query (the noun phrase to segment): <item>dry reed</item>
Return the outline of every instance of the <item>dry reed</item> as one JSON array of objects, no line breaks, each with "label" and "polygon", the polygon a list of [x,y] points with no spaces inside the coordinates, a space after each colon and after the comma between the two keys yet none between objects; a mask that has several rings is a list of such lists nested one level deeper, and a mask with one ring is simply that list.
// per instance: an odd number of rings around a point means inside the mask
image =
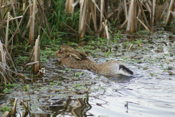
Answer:
[{"label": "dry reed", "polygon": [[[120,29],[124,28],[125,24],[127,26],[126,31],[130,32],[131,33],[138,31],[138,27],[140,23],[143,27],[142,29],[144,28],[150,33],[154,32],[154,28],[153,28],[158,20],[162,19],[163,15],[163,14],[167,8],[166,6],[168,1],[168,0],[163,1],[165,2],[153,0],[132,0],[116,1],[114,4],[114,1],[106,0],[98,0],[100,1],[94,0],[80,0],[79,5],[80,3],[80,8],[79,29],[79,39],[84,38],[85,32],[89,30],[89,29],[93,30],[95,34],[102,35],[104,36],[105,31],[105,37],[106,35],[107,37],[108,33],[106,30],[106,26],[108,25],[104,25],[106,20],[107,20],[107,22],[111,21],[111,19],[117,19],[122,22],[122,25],[120,25]],[[175,5],[175,4],[174,0],[171,0],[167,14],[165,22],[165,25],[169,24],[172,20],[173,17],[175,13],[174,11],[175,7],[172,6]],[[67,6],[69,1],[69,6],[71,6],[71,1],[67,0],[66,4]],[[87,23],[88,27],[87,29],[85,24]],[[124,15],[121,13],[124,13],[125,19],[122,16]],[[105,29],[102,34],[101,30]],[[91,23],[89,18],[91,18],[92,22]],[[69,13],[69,9],[64,9],[68,11]],[[107,4],[108,6],[109,7],[104,6]],[[109,9],[107,8],[111,8],[110,12]],[[93,27],[91,26],[93,23]],[[73,12],[75,11],[70,11]]]}]

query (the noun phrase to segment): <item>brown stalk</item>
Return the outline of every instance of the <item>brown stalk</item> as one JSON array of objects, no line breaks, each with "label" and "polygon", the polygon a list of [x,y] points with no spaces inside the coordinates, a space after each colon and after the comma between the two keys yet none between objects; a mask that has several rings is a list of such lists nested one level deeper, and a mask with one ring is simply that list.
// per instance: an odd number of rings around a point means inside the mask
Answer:
[{"label": "brown stalk", "polygon": [[174,10],[174,6],[173,8],[174,2],[175,0],[171,0],[168,11],[165,22],[165,25],[169,24],[171,21],[173,17],[172,16],[170,12]]},{"label": "brown stalk", "polygon": [[128,14],[129,12],[128,18],[127,31],[129,31],[131,33],[135,32],[135,26],[134,28],[135,24],[134,26],[135,16],[135,0],[131,0],[130,7],[129,6],[129,10]]},{"label": "brown stalk", "polygon": [[23,4],[22,8],[23,12],[26,8],[26,0],[23,0]]},{"label": "brown stalk", "polygon": [[128,51],[132,48],[132,44],[131,44],[127,51]]},{"label": "brown stalk", "polygon": [[155,4],[156,0],[152,0],[151,11],[151,32],[155,31],[154,30],[154,23],[155,11]]},{"label": "brown stalk", "polygon": [[26,64],[23,68],[22,73],[26,68],[28,66],[34,65],[39,63],[39,61],[34,61],[36,62],[31,62]]},{"label": "brown stalk", "polygon": [[96,9],[95,5],[92,5],[92,1],[90,1],[90,5],[92,17],[92,19],[94,26],[95,32],[97,32],[97,28],[96,17]]},{"label": "brown stalk", "polygon": [[[3,72],[0,71],[1,75],[3,76],[4,80],[4,81],[7,85],[9,82]],[[0,65],[1,67],[1,63]],[[2,67],[2,69],[3,69],[3,68]]]},{"label": "brown stalk", "polygon": [[74,3],[74,0],[66,0],[65,6],[65,10],[70,14],[74,13],[73,12],[73,8],[75,8],[71,5]]},{"label": "brown stalk", "polygon": [[18,16],[14,18],[10,18],[9,22],[10,21],[15,20],[23,17],[24,16]]},{"label": "brown stalk", "polygon": [[[37,13],[42,15],[38,18],[41,20],[45,19],[43,20],[46,21],[42,24],[45,26],[45,24],[48,28],[48,32],[50,35],[50,26],[48,22],[47,18],[45,14],[45,13],[44,9],[45,11],[44,6],[44,2],[40,0],[40,3],[39,0],[37,6],[38,4],[38,9],[42,12]],[[36,11],[37,11],[37,10],[36,9]],[[35,34],[36,34],[36,33],[35,32]]]},{"label": "brown stalk", "polygon": [[103,26],[102,21],[104,20],[102,18],[104,17],[101,17],[105,15],[103,15],[104,11],[104,0],[101,0],[100,3],[101,3],[100,6],[100,28],[99,29],[100,31]]},{"label": "brown stalk", "polygon": [[95,1],[96,0],[91,1],[94,3],[94,7],[96,7],[100,13],[101,15],[104,19],[105,21],[106,19],[98,6]]},{"label": "brown stalk", "polygon": [[[10,0],[13,10],[14,15],[16,18],[16,13],[14,5],[12,0]],[[18,23],[17,19],[15,19],[16,25],[18,25]],[[20,34],[20,29],[19,28],[17,29],[19,32]]]},{"label": "brown stalk", "polygon": [[146,16],[141,5],[140,1],[138,0],[137,0],[137,4],[138,4],[140,10],[141,10],[144,20],[146,24],[146,26],[149,26]]},{"label": "brown stalk", "polygon": [[125,17],[127,20],[128,15],[127,11],[126,0],[122,1],[124,2],[124,7],[125,13]]},{"label": "brown stalk", "polygon": [[[29,39],[29,43],[32,44],[34,43],[34,37],[35,23],[35,12],[36,4],[36,0],[33,0],[32,9],[30,10],[31,22],[30,26]],[[29,1],[30,1],[31,0],[29,0]]]},{"label": "brown stalk", "polygon": [[34,46],[31,52],[30,56],[27,62],[28,64],[30,62],[32,57],[33,57],[34,50]]},{"label": "brown stalk", "polygon": [[121,30],[128,21],[128,17],[119,28],[119,30],[120,28]]},{"label": "brown stalk", "polygon": [[86,25],[91,32],[92,30],[89,25],[85,22]]},{"label": "brown stalk", "polygon": [[172,13],[173,18],[175,18],[175,12],[170,11],[171,15]]},{"label": "brown stalk", "polygon": [[104,24],[104,22],[103,21],[103,25],[105,28],[107,40],[109,41],[109,35],[107,23],[107,19]]},{"label": "brown stalk", "polygon": [[[18,30],[17,30],[21,24],[24,17],[22,17],[22,18],[19,23],[19,24],[16,29],[12,36],[8,42],[8,44],[12,41]],[[24,16],[26,12],[29,7],[29,5],[24,12],[23,15]]]},{"label": "brown stalk", "polygon": [[127,27],[127,31],[131,30],[130,29],[131,21],[131,17],[132,13],[131,15],[132,11],[133,5],[134,0],[131,0],[130,6],[129,7],[128,18]]},{"label": "brown stalk", "polygon": [[77,31],[76,31],[70,27],[70,26],[63,22],[61,22],[73,31],[73,32],[77,33]]},{"label": "brown stalk", "polygon": [[[20,106],[21,104],[25,110],[28,111],[29,111],[28,104],[28,100],[27,102],[27,106],[23,103],[25,102],[20,102]],[[25,116],[24,115],[24,117],[25,117]]]},{"label": "brown stalk", "polygon": [[18,73],[15,73],[21,78],[22,78],[23,81],[26,82],[26,79],[30,79],[28,77],[22,74]]},{"label": "brown stalk", "polygon": [[90,1],[88,0],[87,5],[86,14],[87,14],[85,23],[87,27],[88,26],[89,27],[85,29],[88,31],[90,30],[90,29],[89,25],[90,26],[91,15],[90,10]]},{"label": "brown stalk", "polygon": [[41,28],[46,35],[48,39],[50,38],[46,31],[45,31],[43,27],[41,27]]},{"label": "brown stalk", "polygon": [[14,105],[11,112],[12,117],[16,117],[15,116],[16,111],[17,101],[19,99],[15,98]]},{"label": "brown stalk", "polygon": [[2,21],[0,27],[0,31],[2,29],[5,24],[7,20],[6,21],[8,14],[6,14],[6,15]]},{"label": "brown stalk", "polygon": [[107,18],[108,19],[118,11],[118,9],[116,9],[108,15]]},{"label": "brown stalk", "polygon": [[74,13],[74,9],[77,4],[78,6],[79,1],[78,0],[72,4],[72,15]]},{"label": "brown stalk", "polygon": [[161,18],[161,17],[164,12],[166,7],[165,7],[167,3],[169,0],[166,0],[159,10],[158,11],[157,16],[160,20]]},{"label": "brown stalk", "polygon": [[3,48],[3,44],[1,43],[1,39],[0,41],[0,58],[1,56],[0,61],[0,72],[4,79],[5,83],[9,83],[7,79],[8,74],[6,70],[6,66],[7,66],[6,62],[6,58],[5,53]]},{"label": "brown stalk", "polygon": [[22,34],[22,38],[24,38],[26,34],[27,30],[28,29],[31,22],[31,18],[29,18],[27,25],[25,28],[25,29]]},{"label": "brown stalk", "polygon": [[87,4],[87,0],[86,1],[82,0],[80,0],[80,14],[79,27],[78,34],[79,32],[78,36],[79,34],[79,39],[85,38],[84,37],[84,36],[86,28],[85,22],[87,14],[86,15],[87,11],[86,13]]},{"label": "brown stalk", "polygon": [[137,19],[145,28],[149,33],[151,33],[148,27],[137,17]]},{"label": "brown stalk", "polygon": [[4,46],[7,56],[10,60],[14,68],[16,73],[17,73],[17,70],[13,61],[9,52],[8,53],[8,49]]},{"label": "brown stalk", "polygon": [[10,12],[9,11],[7,17],[7,21],[6,34],[6,38],[5,45],[7,48],[8,44],[8,39],[9,27],[9,22],[10,16]]},{"label": "brown stalk", "polygon": [[131,26],[130,32],[132,33],[137,31],[137,27],[136,14],[136,0],[134,0],[134,2],[132,12],[132,16],[131,20],[132,18],[131,23],[132,21]]},{"label": "brown stalk", "polygon": [[8,111],[6,111],[2,116],[2,117],[6,117],[10,116],[10,112]]},{"label": "brown stalk", "polygon": [[0,42],[0,46],[1,54],[1,58],[2,68],[3,66],[2,71],[4,71],[5,74],[6,62],[6,58],[5,53],[3,48],[3,44],[1,43],[1,39]]},{"label": "brown stalk", "polygon": [[150,13],[151,13],[151,9],[148,3],[147,2],[145,3],[146,7],[145,7],[149,12]]},{"label": "brown stalk", "polygon": [[[33,73],[36,73],[34,74],[38,73],[40,65],[40,62],[39,60],[40,60],[40,56],[39,45],[40,35],[38,35],[38,37],[35,42],[34,52],[33,61],[33,62],[37,62],[36,64],[33,65]],[[39,61],[38,63],[37,61]]]}]

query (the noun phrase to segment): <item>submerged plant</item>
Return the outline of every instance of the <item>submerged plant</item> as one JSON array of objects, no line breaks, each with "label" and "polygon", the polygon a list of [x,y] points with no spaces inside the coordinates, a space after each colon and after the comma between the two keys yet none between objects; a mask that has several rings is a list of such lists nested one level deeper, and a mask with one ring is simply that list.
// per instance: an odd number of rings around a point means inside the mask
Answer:
[{"label": "submerged plant", "polygon": [[76,78],[77,77],[78,77],[84,74],[84,72],[77,72],[74,74]]},{"label": "submerged plant", "polygon": [[6,106],[2,106],[4,107],[0,107],[0,111],[4,112],[9,111],[10,111],[12,107]]}]

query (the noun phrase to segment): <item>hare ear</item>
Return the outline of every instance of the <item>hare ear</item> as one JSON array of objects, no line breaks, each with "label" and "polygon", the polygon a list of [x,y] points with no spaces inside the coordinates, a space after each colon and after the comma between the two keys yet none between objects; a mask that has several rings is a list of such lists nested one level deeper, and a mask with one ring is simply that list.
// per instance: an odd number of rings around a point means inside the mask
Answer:
[{"label": "hare ear", "polygon": [[81,58],[79,58],[76,54],[72,53],[67,53],[68,56],[73,57],[76,59],[81,60]]},{"label": "hare ear", "polygon": [[76,49],[74,53],[80,58],[83,59],[87,57],[85,53],[81,51],[77,50]]}]

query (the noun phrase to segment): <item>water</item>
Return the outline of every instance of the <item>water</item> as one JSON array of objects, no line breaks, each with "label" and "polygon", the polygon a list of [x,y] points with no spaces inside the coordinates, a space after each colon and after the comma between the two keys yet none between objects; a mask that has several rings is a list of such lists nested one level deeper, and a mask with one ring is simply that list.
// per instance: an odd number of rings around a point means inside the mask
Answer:
[{"label": "water", "polygon": [[[66,69],[58,64],[55,58],[51,59],[48,63],[45,63],[46,73],[44,77],[40,80],[36,80],[34,84],[29,86],[29,90],[27,93],[20,88],[16,88],[14,92],[9,95],[5,96],[1,101],[1,106],[6,104],[2,103],[5,99],[7,105],[10,99],[14,98],[18,98],[17,115],[19,117],[24,112],[25,112],[23,107],[19,105],[19,102],[25,100],[30,100],[29,102],[30,110],[31,114],[27,116],[41,116],[56,117],[63,116],[68,117],[73,116],[82,117],[80,116],[109,117],[117,117],[115,116],[128,117],[126,116],[132,117],[141,116],[146,117],[150,116],[159,117],[175,117],[175,67],[175,42],[170,42],[171,40],[170,36],[166,33],[161,32],[162,36],[158,33],[159,37],[151,42],[144,40],[139,47],[138,43],[136,44],[130,43],[124,49],[124,41],[114,45],[119,47],[117,50],[113,49],[113,53],[107,57],[103,57],[95,58],[96,62],[100,62],[102,58],[119,60],[124,62],[128,67],[134,71],[134,76],[130,78],[108,78],[104,76],[85,70],[73,70]],[[20,83],[19,87],[24,87],[24,85]],[[128,50],[131,44],[133,46]],[[127,58],[123,61],[124,56]]]}]

